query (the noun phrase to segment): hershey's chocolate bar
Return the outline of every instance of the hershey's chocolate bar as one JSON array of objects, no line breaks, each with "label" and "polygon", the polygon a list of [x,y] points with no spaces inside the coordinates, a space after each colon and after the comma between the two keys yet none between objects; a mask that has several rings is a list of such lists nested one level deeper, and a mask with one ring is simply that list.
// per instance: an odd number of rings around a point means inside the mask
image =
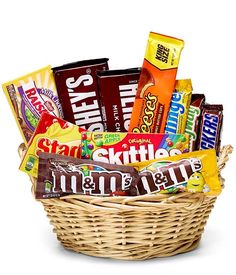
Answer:
[{"label": "hershey's chocolate bar", "polygon": [[81,127],[89,131],[104,131],[104,127],[102,119],[101,108],[96,75],[97,71],[108,69],[108,58],[97,59],[80,61],[63,65],[58,67],[54,67],[53,70],[59,98],[61,102],[64,114],[64,119]]},{"label": "hershey's chocolate bar", "polygon": [[101,71],[97,73],[100,94],[103,114],[103,119],[105,127],[108,132],[126,132],[128,131],[134,102],[137,90],[139,77],[140,77],[141,69],[139,68],[130,68],[132,69],[117,70]]}]

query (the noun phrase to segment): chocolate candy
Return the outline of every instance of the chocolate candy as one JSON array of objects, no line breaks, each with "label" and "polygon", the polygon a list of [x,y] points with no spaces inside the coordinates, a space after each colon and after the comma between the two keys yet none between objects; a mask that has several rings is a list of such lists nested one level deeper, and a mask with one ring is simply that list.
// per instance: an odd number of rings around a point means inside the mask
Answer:
[{"label": "chocolate candy", "polygon": [[92,133],[88,132],[82,134],[82,158],[87,159],[92,159],[97,161],[101,161],[106,163],[119,164],[135,163],[135,162],[170,156],[183,153],[188,151],[188,135],[178,134],[162,134],[152,133],[148,134],[126,133],[105,133],[96,132]]},{"label": "chocolate candy", "polygon": [[180,55],[184,45],[182,40],[167,36],[151,32],[149,36],[145,56],[138,87],[131,118],[129,132],[142,133],[163,133],[164,131],[170,104],[175,85],[175,81]]},{"label": "chocolate candy", "polygon": [[191,79],[185,79],[183,80],[178,80],[176,81],[175,90],[173,94],[166,124],[165,129],[165,133],[180,134],[184,134],[185,130],[190,102],[192,93],[192,86]]},{"label": "chocolate candy", "polygon": [[130,121],[133,105],[137,90],[138,82],[140,76],[141,68],[133,68],[131,69],[119,70],[101,71],[97,73],[103,114],[106,131],[111,132],[127,132],[129,128]]},{"label": "chocolate candy", "polygon": [[98,70],[108,70],[108,58],[101,58],[103,59],[86,60],[68,64],[53,68],[54,75],[59,97],[61,102],[64,113],[64,118],[68,121],[77,125],[90,131],[104,131],[104,125],[102,120],[102,116],[96,74]]},{"label": "chocolate candy", "polygon": [[32,176],[37,178],[38,170],[38,156],[39,152],[47,152],[54,153],[76,157],[81,157],[81,131],[85,131],[84,129],[77,126],[61,119],[57,118],[53,116],[48,113],[43,113],[40,120],[30,141],[26,152],[20,166],[20,170],[27,173]]},{"label": "chocolate candy", "polygon": [[192,94],[191,102],[188,113],[186,126],[185,131],[185,133],[189,135],[189,150],[192,151],[196,150],[197,148],[197,141],[199,132],[200,122],[200,117],[202,109],[202,107],[205,101],[205,95],[203,94]]},{"label": "chocolate candy", "polygon": [[50,65],[46,67],[18,78],[2,85],[5,93],[14,115],[23,138],[26,145],[31,137],[37,125],[42,113],[46,111],[55,116],[63,117],[62,109],[61,105],[57,96],[57,92],[55,83]]},{"label": "chocolate candy", "polygon": [[138,163],[130,164],[129,165],[136,168],[139,172],[140,179],[137,185],[138,190],[138,194],[157,193],[155,192],[168,193],[183,192],[185,191],[195,193],[203,192],[207,195],[211,195],[215,196],[220,194],[221,190],[221,185],[219,181],[216,154],[215,149],[211,149],[207,150],[202,150],[160,159],[161,160],[152,160]]},{"label": "chocolate candy", "polygon": [[201,119],[198,147],[199,150],[205,149],[214,148],[216,149],[217,155],[219,154],[221,138],[221,134],[223,118],[223,106],[219,104],[220,105],[215,105],[205,104],[203,107]]},{"label": "chocolate candy", "polygon": [[138,174],[135,168],[122,165],[114,165],[97,162],[89,160],[76,159],[76,158],[53,154],[45,153],[39,153],[39,170],[35,194],[37,199],[60,197],[64,195],[75,194],[82,194],[102,196],[136,195],[136,184],[138,180]]}]

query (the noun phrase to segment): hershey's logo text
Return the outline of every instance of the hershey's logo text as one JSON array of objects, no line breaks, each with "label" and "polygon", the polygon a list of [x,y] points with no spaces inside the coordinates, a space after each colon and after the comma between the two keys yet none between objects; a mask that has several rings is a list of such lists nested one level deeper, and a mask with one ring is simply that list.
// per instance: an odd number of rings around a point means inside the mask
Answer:
[{"label": "hershey's logo text", "polygon": [[98,100],[94,99],[92,104],[86,104],[86,99],[91,98],[89,99],[96,98],[96,91],[81,92],[79,91],[75,92],[75,88],[77,88],[81,85],[86,86],[91,86],[94,81],[92,75],[87,74],[85,75],[80,75],[76,81],[74,77],[66,78],[66,84],[72,108],[75,121],[78,126],[85,128],[90,131],[104,131],[101,114],[98,102]]}]

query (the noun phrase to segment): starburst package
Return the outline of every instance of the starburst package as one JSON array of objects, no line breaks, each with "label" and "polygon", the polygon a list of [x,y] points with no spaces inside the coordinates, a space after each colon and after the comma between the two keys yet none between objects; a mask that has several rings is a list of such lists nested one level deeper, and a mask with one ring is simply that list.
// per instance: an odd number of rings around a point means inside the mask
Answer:
[{"label": "starburst package", "polygon": [[216,153],[214,149],[205,150],[197,151],[160,159],[136,163],[134,164],[129,164],[138,170],[139,172],[140,179],[137,185],[138,193],[144,195],[142,194],[161,192],[161,193],[190,192],[197,193],[202,192],[208,195],[218,196],[221,191],[221,185],[218,177],[218,173]]},{"label": "starburst package", "polygon": [[85,131],[84,129],[77,126],[73,124],[53,116],[46,112],[43,113],[35,131],[28,145],[28,148],[20,166],[20,170],[27,173],[33,177],[37,177],[38,173],[38,161],[40,152],[54,153],[67,156],[75,157],[79,158],[81,154],[81,131]]},{"label": "starburst package", "polygon": [[63,117],[62,108],[58,98],[54,79],[52,71],[50,66],[48,66],[33,72],[4,84],[2,86],[7,98],[19,128],[23,138],[26,144],[30,139],[34,131],[43,112],[48,112],[53,115],[57,117]]}]

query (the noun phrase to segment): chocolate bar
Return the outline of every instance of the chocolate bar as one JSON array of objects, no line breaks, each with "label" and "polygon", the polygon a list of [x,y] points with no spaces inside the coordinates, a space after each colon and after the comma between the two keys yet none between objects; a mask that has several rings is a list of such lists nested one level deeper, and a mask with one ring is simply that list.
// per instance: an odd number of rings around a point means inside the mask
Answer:
[{"label": "chocolate bar", "polygon": [[81,127],[89,131],[104,131],[104,125],[102,120],[102,116],[96,75],[97,71],[108,70],[108,58],[102,58],[100,59],[87,60],[71,63],[53,68],[54,75],[59,97],[62,104],[64,115],[64,119]]},{"label": "chocolate bar", "polygon": [[97,74],[102,107],[103,119],[105,125],[106,131],[111,132],[127,132],[129,128],[130,121],[133,105],[137,90],[138,82],[140,76],[141,68],[131,68],[133,69],[100,71]]},{"label": "chocolate bar", "polygon": [[203,107],[201,119],[198,147],[199,150],[206,149],[215,148],[217,155],[219,154],[221,138],[221,134],[223,118],[223,107],[221,104],[215,105],[205,104]]},{"label": "chocolate bar", "polygon": [[197,148],[197,142],[199,131],[200,123],[200,119],[203,103],[204,105],[205,99],[205,95],[203,94],[192,94],[191,102],[189,108],[187,119],[187,121],[185,129],[185,133],[189,135],[189,150],[192,151],[196,150]]},{"label": "chocolate bar", "polygon": [[139,178],[136,169],[132,167],[122,165],[115,165],[102,163],[89,160],[84,160],[55,154],[45,153],[39,153],[39,159],[38,176],[36,190],[36,199],[42,199],[47,198],[60,197],[64,195],[77,194],[107,196],[136,195],[136,184]]}]

